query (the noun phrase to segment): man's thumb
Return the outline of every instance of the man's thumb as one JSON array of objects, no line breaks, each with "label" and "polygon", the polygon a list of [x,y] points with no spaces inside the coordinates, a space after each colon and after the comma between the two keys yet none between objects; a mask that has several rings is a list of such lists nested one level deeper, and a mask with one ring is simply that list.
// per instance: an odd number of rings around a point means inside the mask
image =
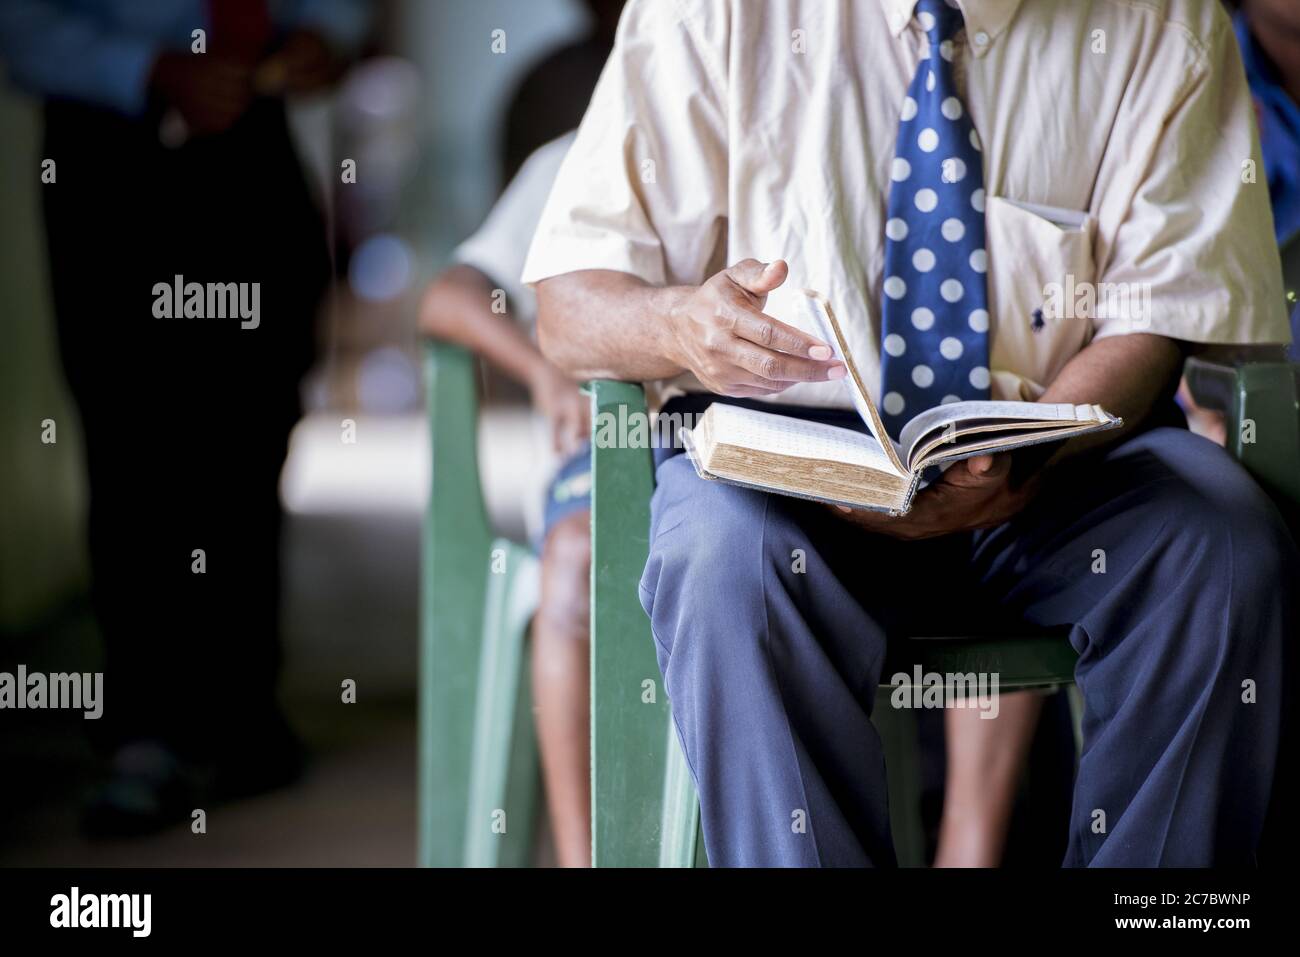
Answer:
[{"label": "man's thumb", "polygon": [[1008,471],[1010,466],[1009,456],[979,455],[967,460],[968,469],[972,475],[983,478],[995,478],[1000,477]]},{"label": "man's thumb", "polygon": [[788,265],[781,258],[765,264],[755,259],[746,259],[735,264],[727,270],[729,277],[738,285],[750,292],[759,295],[765,295],[780,286],[788,276]]}]

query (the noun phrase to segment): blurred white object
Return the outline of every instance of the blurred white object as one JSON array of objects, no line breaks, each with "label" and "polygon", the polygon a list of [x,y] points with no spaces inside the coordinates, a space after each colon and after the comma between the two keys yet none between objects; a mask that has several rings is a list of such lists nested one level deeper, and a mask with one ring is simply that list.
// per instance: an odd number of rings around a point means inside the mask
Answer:
[{"label": "blurred white object", "polygon": [[[423,513],[429,492],[429,448],[427,419],[422,415],[355,415],[322,412],[309,415],[295,427],[281,481],[281,499],[289,514],[407,514],[415,523]],[[478,453],[484,496],[490,519],[499,533],[528,542],[540,527],[543,498],[557,461],[543,421],[531,410],[523,407],[490,408],[480,416]],[[355,423],[355,443],[345,443],[345,420]]]}]

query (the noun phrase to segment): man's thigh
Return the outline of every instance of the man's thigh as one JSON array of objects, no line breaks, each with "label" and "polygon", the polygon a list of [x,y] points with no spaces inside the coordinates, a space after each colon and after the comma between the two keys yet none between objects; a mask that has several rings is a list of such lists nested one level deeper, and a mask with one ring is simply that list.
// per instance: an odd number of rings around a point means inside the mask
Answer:
[{"label": "man's thigh", "polygon": [[824,602],[827,591],[843,589],[888,635],[957,635],[972,616],[989,610],[970,571],[971,536],[963,534],[922,541],[904,541],[863,532],[829,505],[700,479],[683,454],[664,460],[657,469],[651,521],[651,566],[685,564],[689,555],[696,574],[709,573],[685,586],[722,589],[713,595],[719,602],[743,592],[740,586],[774,574],[782,580],[819,633],[835,632],[838,624]]},{"label": "man's thigh", "polygon": [[1294,569],[1295,547],[1276,508],[1247,472],[1222,448],[1181,428],[1157,428],[1132,438],[1103,453],[1085,456],[1060,467],[1021,514],[999,528],[976,533],[972,569],[986,598],[1007,615],[1047,627],[1085,623],[1103,601],[1119,595],[1119,605],[1138,616],[1192,576],[1233,577],[1246,589],[1278,584],[1277,577]]}]

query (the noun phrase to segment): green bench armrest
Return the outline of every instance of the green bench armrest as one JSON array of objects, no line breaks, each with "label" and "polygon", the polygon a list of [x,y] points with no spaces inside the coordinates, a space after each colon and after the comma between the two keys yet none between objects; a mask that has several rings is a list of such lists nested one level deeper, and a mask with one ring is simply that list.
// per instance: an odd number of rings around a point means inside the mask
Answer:
[{"label": "green bench armrest", "polygon": [[462,348],[440,343],[426,344],[424,368],[429,421],[431,480],[422,536],[419,731],[419,863],[425,866],[459,866],[463,856],[477,679],[486,592],[486,572],[492,538],[480,488],[477,455],[477,360]]},{"label": "green bench armrest", "polygon": [[1224,413],[1228,449],[1275,500],[1292,521],[1300,514],[1300,365],[1279,359],[1257,360],[1249,357],[1224,360],[1195,357],[1188,360],[1185,371],[1188,387],[1198,404]]},{"label": "green bench armrest", "polygon": [[[592,445],[592,586],[591,655],[593,863],[599,866],[658,866],[663,774],[669,741],[665,734],[669,716],[649,622],[640,603],[637,587],[649,549],[649,508],[654,485],[651,449]],[[599,437],[607,416],[625,422],[647,414],[644,392],[639,385],[598,379],[587,386],[592,399],[593,436]]]}]

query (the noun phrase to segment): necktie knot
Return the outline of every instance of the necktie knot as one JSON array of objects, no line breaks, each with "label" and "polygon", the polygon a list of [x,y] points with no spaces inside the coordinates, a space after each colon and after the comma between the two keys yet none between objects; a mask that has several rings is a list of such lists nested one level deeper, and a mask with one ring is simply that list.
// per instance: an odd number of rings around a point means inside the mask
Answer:
[{"label": "necktie knot", "polygon": [[916,18],[929,37],[932,45],[952,40],[962,27],[964,21],[962,13],[955,0],[918,0],[915,13]]}]

